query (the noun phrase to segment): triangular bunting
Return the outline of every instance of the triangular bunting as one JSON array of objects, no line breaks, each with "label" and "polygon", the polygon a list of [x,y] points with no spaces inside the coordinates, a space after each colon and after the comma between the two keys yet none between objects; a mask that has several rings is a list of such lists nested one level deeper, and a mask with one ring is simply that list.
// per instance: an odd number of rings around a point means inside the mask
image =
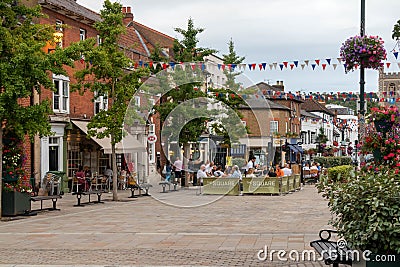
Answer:
[{"label": "triangular bunting", "polygon": [[290,64],[291,71],[292,69],[293,71],[293,69],[295,65],[294,64]]},{"label": "triangular bunting", "polygon": [[283,62],[283,63],[285,67],[286,69],[288,65],[288,62]]},{"label": "triangular bunting", "polygon": [[217,64],[218,69],[220,70],[221,68],[221,64]]},{"label": "triangular bunting", "polygon": [[388,62],[386,64],[387,68],[389,68],[391,64],[392,63]]},{"label": "triangular bunting", "polygon": [[338,63],[341,64],[342,62],[341,58],[337,58]]},{"label": "triangular bunting", "polygon": [[331,64],[331,60],[332,59],[328,58],[326,60],[329,66]]},{"label": "triangular bunting", "polygon": [[307,67],[309,64],[309,60],[304,60],[304,61]]},{"label": "triangular bunting", "polygon": [[174,62],[170,62],[169,64],[174,71],[175,65],[175,63]]},{"label": "triangular bunting", "polygon": [[313,70],[315,70],[316,64],[311,64]]},{"label": "triangular bunting", "polygon": [[273,63],[274,67],[274,69],[277,69],[277,63]]},{"label": "triangular bunting", "polygon": [[332,64],[334,70],[336,70],[337,66],[337,64],[335,63]]},{"label": "triangular bunting", "polygon": [[266,65],[268,63],[262,63],[262,66],[265,71]]},{"label": "triangular bunting", "polygon": [[190,64],[193,71],[195,71],[196,68],[196,64]]},{"label": "triangular bunting", "polygon": [[221,67],[224,72],[225,69],[225,64],[222,64]]},{"label": "triangular bunting", "polygon": [[272,70],[273,66],[273,64],[269,64],[270,70]]},{"label": "triangular bunting", "polygon": [[304,71],[304,69],[306,65],[305,64],[301,64],[302,71],[303,69]]},{"label": "triangular bunting", "polygon": [[297,69],[298,65],[298,61],[295,61],[293,62]]},{"label": "triangular bunting", "polygon": [[259,68],[261,72],[262,69],[262,64],[259,64]]},{"label": "triangular bunting", "polygon": [[280,69],[283,70],[284,65],[283,64],[279,64]]},{"label": "triangular bunting", "polygon": [[318,66],[319,66],[320,62],[319,58],[318,60],[317,58],[315,61]]},{"label": "triangular bunting", "polygon": [[325,71],[327,64],[322,64],[323,71],[324,69]]},{"label": "triangular bunting", "polygon": [[252,64],[248,64],[249,70],[253,69],[252,68]]},{"label": "triangular bunting", "polygon": [[394,55],[397,60],[398,58],[398,56],[399,52],[393,52],[393,56]]},{"label": "triangular bunting", "polygon": [[256,63],[253,63],[252,66],[252,68],[254,71],[256,67]]},{"label": "triangular bunting", "polygon": [[358,64],[356,64],[354,65],[355,69],[358,69]]}]

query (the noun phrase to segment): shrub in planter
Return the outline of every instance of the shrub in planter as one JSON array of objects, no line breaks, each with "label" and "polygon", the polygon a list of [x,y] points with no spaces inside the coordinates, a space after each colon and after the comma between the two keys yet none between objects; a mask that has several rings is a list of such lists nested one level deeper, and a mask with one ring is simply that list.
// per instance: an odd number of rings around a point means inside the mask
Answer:
[{"label": "shrub in planter", "polygon": [[349,165],[353,162],[352,161],[350,157],[315,157],[314,160],[316,162],[323,165],[325,167],[332,167],[344,165]]},{"label": "shrub in planter", "polygon": [[334,182],[347,182],[351,176],[353,169],[353,167],[349,165],[342,165],[344,166],[339,166],[333,167],[328,169],[328,180]]},{"label": "shrub in planter", "polygon": [[337,229],[340,235],[345,238],[352,248],[363,250],[369,250],[374,253],[389,254],[400,254],[400,177],[388,168],[386,172],[370,172],[350,180],[346,183],[340,183],[332,190],[332,194],[325,195],[329,200],[329,207],[334,216],[331,222],[333,226]]}]

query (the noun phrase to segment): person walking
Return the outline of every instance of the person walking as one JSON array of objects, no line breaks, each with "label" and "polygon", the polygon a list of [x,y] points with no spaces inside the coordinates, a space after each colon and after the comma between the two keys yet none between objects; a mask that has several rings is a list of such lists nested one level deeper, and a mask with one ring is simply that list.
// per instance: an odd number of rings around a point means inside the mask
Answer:
[{"label": "person walking", "polygon": [[177,179],[181,179],[181,186],[185,186],[184,179],[182,179],[182,171],[183,163],[178,156],[173,164],[174,165],[174,169],[175,177]]},{"label": "person walking", "polygon": [[168,182],[170,182],[172,172],[172,168],[171,164],[169,160],[167,160],[165,168],[166,170],[165,176],[166,178],[165,180]]}]

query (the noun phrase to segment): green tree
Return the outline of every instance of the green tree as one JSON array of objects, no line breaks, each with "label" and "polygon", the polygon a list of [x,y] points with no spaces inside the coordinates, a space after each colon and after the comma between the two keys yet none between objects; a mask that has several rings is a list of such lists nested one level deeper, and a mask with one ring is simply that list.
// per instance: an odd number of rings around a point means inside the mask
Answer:
[{"label": "green tree", "polygon": [[[0,129],[0,145],[2,149],[4,132],[12,132],[22,139],[28,134],[32,142],[35,135],[46,136],[51,134],[51,128],[47,116],[52,112],[48,100],[40,103],[33,103],[33,94],[40,94],[42,89],[49,89],[54,90],[54,86],[48,72],[67,75],[62,65],[67,64],[72,67],[74,62],[70,59],[75,59],[80,55],[73,48],[65,49],[57,48],[51,53],[47,53],[44,48],[49,45],[55,45],[54,41],[55,25],[35,24],[36,19],[43,16],[39,6],[31,8],[18,4],[13,0],[0,0],[0,116],[1,125]],[[31,100],[29,106],[21,105],[21,99]],[[0,160],[0,175],[3,171],[2,160]],[[4,158],[1,148],[0,150],[0,159]],[[0,202],[2,187],[0,186]],[[0,217],[1,215],[1,204],[0,206]]]},{"label": "green tree", "polygon": [[[113,185],[113,200],[118,200],[117,189],[117,183],[116,144],[121,142],[126,133],[123,126],[125,118],[130,118],[133,120],[139,116],[134,112],[125,117],[127,111],[132,109],[128,109],[129,102],[140,85],[140,78],[148,74],[144,69],[131,70],[132,62],[119,47],[118,40],[121,34],[125,32],[125,28],[122,21],[123,17],[122,11],[122,5],[118,3],[112,3],[108,0],[103,3],[103,8],[100,12],[101,20],[94,25],[102,41],[100,45],[94,46],[95,40],[91,38],[92,47],[89,51],[82,50],[86,62],[86,68],[75,73],[77,79],[77,83],[73,88],[81,90],[89,89],[95,93],[95,98],[100,95],[106,96],[110,102],[110,106],[107,110],[103,110],[94,116],[88,125],[88,135],[92,137],[101,138],[110,137],[111,141],[112,155]],[[88,82],[89,78],[93,82]]]},{"label": "green tree", "polygon": [[[238,108],[247,104],[239,95],[240,84],[236,81],[236,77],[242,73],[234,70],[236,66],[242,63],[246,58],[238,56],[235,50],[234,42],[231,38],[228,44],[228,54],[223,54],[223,63],[227,66],[231,66],[224,69],[224,73],[226,77],[226,82],[223,88],[210,88],[210,90],[215,96],[216,100],[223,102],[227,106],[233,109],[236,113],[239,118],[243,118],[243,117]],[[231,143],[233,142],[237,142],[239,137],[244,135],[246,133],[241,125],[230,125],[228,124],[236,123],[238,122],[233,120],[229,118],[222,118],[212,126],[216,134],[224,137],[223,143],[228,146],[228,151],[230,151]],[[229,125],[230,127],[225,127]]]},{"label": "green tree", "polygon": [[392,33],[392,38],[395,40],[400,40],[400,20],[398,20],[396,24],[394,26]]},{"label": "green tree", "polygon": [[[207,97],[207,93],[200,89],[204,83],[199,80],[205,75],[202,70],[197,67],[195,71],[191,70],[189,65],[186,65],[181,68],[176,67],[174,71],[167,74],[161,75],[160,80],[167,80],[170,82],[162,82],[161,89],[162,93],[166,93],[162,97],[163,101],[159,105],[155,107],[156,112],[160,115],[161,122],[163,123],[171,113],[179,104],[195,98],[203,97]],[[204,57],[210,55],[216,51],[212,49],[197,47],[198,42],[197,35],[205,30],[201,28],[195,28],[193,20],[190,18],[188,21],[187,29],[175,28],[175,31],[182,35],[182,40],[175,40],[173,48],[176,62],[190,62],[203,61]],[[179,133],[179,139],[180,145],[186,145],[190,142],[196,142],[200,136],[206,129],[206,117],[198,117],[199,109],[185,107],[184,114],[180,117],[173,117],[177,120],[171,123],[178,125],[185,122],[185,124]],[[175,90],[169,90],[171,83],[176,85]],[[198,116],[187,123],[185,118],[193,117]],[[172,136],[174,132],[168,133],[166,129],[163,133]],[[200,111],[205,115],[204,109]]]}]

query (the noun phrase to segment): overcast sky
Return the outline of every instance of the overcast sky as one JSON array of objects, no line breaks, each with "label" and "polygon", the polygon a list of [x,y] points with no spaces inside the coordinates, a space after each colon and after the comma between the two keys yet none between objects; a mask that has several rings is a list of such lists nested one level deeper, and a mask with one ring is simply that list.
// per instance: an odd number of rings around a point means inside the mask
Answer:
[{"label": "overcast sky", "polygon": [[[349,37],[359,34],[361,0],[253,0],[249,1],[235,0],[190,0],[120,0],[124,6],[131,6],[136,20],[141,23],[176,38],[182,37],[173,30],[177,27],[186,28],[188,18],[192,17],[197,27],[205,28],[204,32],[199,35],[200,46],[217,49],[220,55],[227,53],[227,43],[231,37],[234,41],[237,53],[246,57],[245,63],[270,63],[299,60],[299,65],[306,59],[311,61],[318,59],[333,58],[332,63],[337,63],[336,59],[339,55],[339,50],[343,41]],[[265,81],[273,84],[278,80],[283,80],[287,91],[322,92],[331,92],[344,91],[357,92],[359,88],[359,71],[345,74],[341,65],[334,71],[331,65],[323,72],[321,67],[313,71],[310,65],[302,71],[300,67],[294,70],[283,69],[259,71],[258,66],[256,71],[245,70],[245,74],[255,83]],[[388,71],[400,71],[398,64],[400,57],[397,61],[390,51],[395,47],[395,42],[391,38],[392,27],[400,18],[400,0],[366,0],[366,34],[371,35],[380,35],[385,41],[385,47],[388,53],[388,62],[393,62]],[[366,70],[366,91],[377,91],[378,78],[377,71]],[[97,12],[102,8],[102,0],[78,0],[77,2]]]}]

